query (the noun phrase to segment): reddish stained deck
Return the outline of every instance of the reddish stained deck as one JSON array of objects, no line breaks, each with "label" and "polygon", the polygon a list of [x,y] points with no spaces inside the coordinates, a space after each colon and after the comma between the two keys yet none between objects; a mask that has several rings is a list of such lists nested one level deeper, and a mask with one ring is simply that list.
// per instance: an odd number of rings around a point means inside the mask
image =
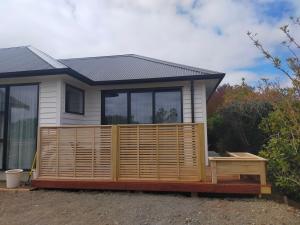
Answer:
[{"label": "reddish stained deck", "polygon": [[166,182],[158,181],[160,182],[154,181],[102,181],[80,180],[61,180],[63,179],[55,180],[44,180],[40,179],[38,180],[33,180],[32,183],[33,186],[39,188],[69,189],[79,189],[114,190],[124,190],[147,191],[155,191],[178,192],[186,192],[209,193],[214,193],[249,194],[264,194],[261,188],[270,188],[270,185],[264,186],[259,185],[261,184],[247,183],[220,183],[216,184],[200,182],[176,182],[164,181]]},{"label": "reddish stained deck", "polygon": [[92,180],[64,179],[40,179],[32,180],[32,186],[39,188],[62,189],[79,189],[102,190],[120,190],[143,191],[175,192],[185,192],[208,193],[240,194],[254,194],[252,195],[269,194],[271,191],[271,185],[261,185],[258,180],[247,177],[242,177],[241,180],[239,176],[221,177],[220,176],[218,184],[211,183],[210,170],[209,166],[206,170],[206,182],[173,181],[140,181],[132,180],[120,181],[122,180],[114,181]]}]

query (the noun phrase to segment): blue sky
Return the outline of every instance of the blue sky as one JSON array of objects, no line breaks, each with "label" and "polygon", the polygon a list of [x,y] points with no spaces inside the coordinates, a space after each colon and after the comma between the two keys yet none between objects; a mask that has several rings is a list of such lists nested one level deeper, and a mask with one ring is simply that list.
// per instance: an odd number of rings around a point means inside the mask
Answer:
[{"label": "blue sky", "polygon": [[[258,37],[267,49],[273,53],[284,58],[288,53],[279,44],[284,38],[278,27],[290,22],[288,16],[300,16],[300,0],[215,0],[112,0],[108,1],[94,0],[0,0],[0,12],[1,18],[0,29],[4,31],[0,37],[0,47],[8,47],[24,45],[32,45],[56,58],[92,56],[133,53],[165,60],[218,71],[226,72],[226,77],[224,81],[233,84],[240,83],[243,76],[250,84],[255,84],[261,78],[275,79],[279,77],[283,85],[288,85],[287,80],[264,59],[246,35],[247,31],[258,33]],[[300,36],[300,29],[290,28],[295,37]]]}]

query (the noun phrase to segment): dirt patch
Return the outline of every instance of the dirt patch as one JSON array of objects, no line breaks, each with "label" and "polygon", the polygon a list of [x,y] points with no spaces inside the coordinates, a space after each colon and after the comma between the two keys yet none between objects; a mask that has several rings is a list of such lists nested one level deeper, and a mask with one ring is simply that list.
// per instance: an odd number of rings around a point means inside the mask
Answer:
[{"label": "dirt patch", "polygon": [[105,225],[111,224],[130,225],[138,224],[143,225],[153,224],[157,225],[172,224],[239,224],[286,224],[291,225],[296,224],[300,224],[300,210],[268,200],[252,198],[225,198],[189,197],[183,195],[165,194],[117,192],[88,192],[54,191],[38,190],[40,191],[22,192],[0,192],[0,221],[1,225],[29,224],[46,225],[76,224],[88,225],[92,224]]}]

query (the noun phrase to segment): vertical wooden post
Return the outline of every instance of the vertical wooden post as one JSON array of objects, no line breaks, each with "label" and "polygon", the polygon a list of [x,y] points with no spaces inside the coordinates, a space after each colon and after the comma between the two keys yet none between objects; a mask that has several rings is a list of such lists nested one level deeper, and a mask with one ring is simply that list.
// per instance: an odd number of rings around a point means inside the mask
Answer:
[{"label": "vertical wooden post", "polygon": [[74,152],[74,156],[73,161],[74,159],[73,165],[74,163],[73,172],[73,176],[76,177],[76,159],[77,145],[77,128],[75,128],[75,141]]},{"label": "vertical wooden post", "polygon": [[211,165],[211,176],[212,182],[213,184],[217,184],[217,167],[216,163],[218,162],[214,161],[210,161]]},{"label": "vertical wooden post", "polygon": [[118,126],[116,125],[112,125],[112,133],[111,131],[112,137],[112,179],[113,181],[117,181],[118,177],[117,178],[118,172],[118,159],[117,161],[118,155],[118,146],[119,140],[118,142],[119,137],[118,132]]},{"label": "vertical wooden post", "polygon": [[141,127],[137,125],[136,128],[137,126],[137,174],[138,172],[137,177],[140,178],[140,132],[139,127]]},{"label": "vertical wooden post", "polygon": [[60,128],[56,128],[56,136],[57,134],[56,139],[56,143],[57,141],[56,146],[57,150],[56,152],[57,156],[56,154],[57,162],[56,175],[58,178],[59,174],[59,133],[60,129],[59,131]]},{"label": "vertical wooden post", "polygon": [[41,148],[40,150],[41,143],[41,139],[40,132],[41,128],[39,127],[38,126],[37,133],[37,139],[36,154],[36,169],[37,177],[39,177],[40,173],[41,164],[40,159],[41,161]]},{"label": "vertical wooden post", "polygon": [[201,181],[204,181],[206,176],[205,169],[205,148],[204,125],[203,123],[200,123],[195,125],[196,127],[196,138],[199,162],[200,173],[200,177],[199,177]]},{"label": "vertical wooden post", "polygon": [[96,131],[95,133],[95,128],[93,128],[93,140],[92,155],[92,177],[94,177],[94,165],[95,151],[95,135]]},{"label": "vertical wooden post", "polygon": [[260,166],[261,170],[260,168],[260,184],[262,185],[266,185],[267,181],[266,183],[266,165],[265,161],[261,161]]},{"label": "vertical wooden post", "polygon": [[180,165],[179,150],[179,136],[178,125],[176,125],[176,148],[177,164],[177,168],[178,166],[177,170],[178,168],[177,173],[178,173],[177,177],[178,181],[180,178]]},{"label": "vertical wooden post", "polygon": [[158,125],[155,125],[156,131],[156,163],[157,169],[156,167],[157,171],[157,179],[160,179],[160,175],[159,160],[159,134]]}]

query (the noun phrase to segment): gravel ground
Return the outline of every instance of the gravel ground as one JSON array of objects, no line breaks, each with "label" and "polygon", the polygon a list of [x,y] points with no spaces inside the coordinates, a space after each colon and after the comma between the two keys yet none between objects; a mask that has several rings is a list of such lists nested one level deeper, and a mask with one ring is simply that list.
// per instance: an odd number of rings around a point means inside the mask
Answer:
[{"label": "gravel ground", "polygon": [[157,225],[172,224],[180,225],[193,224],[239,224],[243,225],[248,224],[288,224],[286,225],[300,224],[300,210],[270,200],[251,198],[189,197],[183,195],[151,193],[125,192],[98,192],[94,191],[88,192],[54,191],[39,190],[28,192],[0,192],[0,225],[7,225],[23,224],[34,225],[56,225],[70,224],[75,225],[79,224],[86,225],[94,224],[103,225],[118,224],[123,225],[144,225],[153,224]]}]

